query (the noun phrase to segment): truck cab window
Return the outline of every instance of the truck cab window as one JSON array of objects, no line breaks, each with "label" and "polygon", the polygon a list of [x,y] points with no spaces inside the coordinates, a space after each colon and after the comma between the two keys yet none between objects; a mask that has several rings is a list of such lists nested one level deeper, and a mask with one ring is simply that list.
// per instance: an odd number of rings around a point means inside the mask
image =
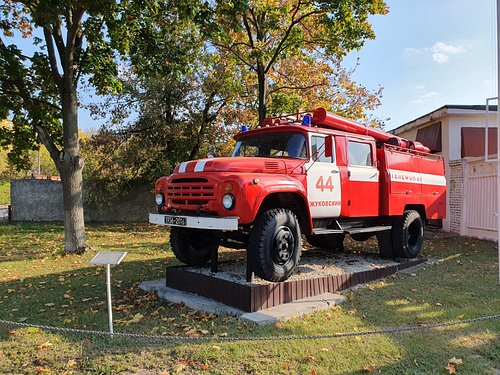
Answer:
[{"label": "truck cab window", "polygon": [[236,145],[232,155],[234,157],[273,157],[280,158],[285,157],[305,159],[307,157],[306,146],[306,140],[304,135],[299,133],[286,133],[280,132],[278,133],[262,134],[254,135],[239,140]]},{"label": "truck cab window", "polygon": [[358,142],[354,141],[348,141],[348,155],[349,165],[354,166],[373,166],[372,156],[371,145],[367,143]]},{"label": "truck cab window", "polygon": [[320,136],[312,136],[311,139],[311,158],[313,161],[322,162],[326,162],[330,163],[333,162],[333,156],[331,157],[326,157],[325,154],[325,138]]}]

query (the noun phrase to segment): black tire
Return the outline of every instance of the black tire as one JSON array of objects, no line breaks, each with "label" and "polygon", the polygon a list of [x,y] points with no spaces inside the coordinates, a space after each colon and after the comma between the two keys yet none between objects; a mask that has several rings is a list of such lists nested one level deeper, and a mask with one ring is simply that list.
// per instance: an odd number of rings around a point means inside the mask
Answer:
[{"label": "black tire", "polygon": [[211,251],[215,251],[218,249],[219,245],[217,238],[207,231],[194,229],[190,229],[178,227],[171,227],[170,234],[170,243],[172,251],[178,260],[190,266],[200,266],[205,264],[211,259]]},{"label": "black tire", "polygon": [[343,243],[345,236],[344,234],[325,234],[323,235],[308,235],[306,236],[308,243],[312,246],[319,248],[343,251]]},{"label": "black tire", "polygon": [[255,273],[260,277],[266,280],[274,282],[284,281],[290,277],[300,260],[302,246],[301,239],[301,232],[298,220],[294,213],[287,209],[271,209],[261,214],[258,218],[250,233],[249,246],[249,250],[253,258],[253,265]]},{"label": "black tire", "polygon": [[356,240],[354,241],[362,242],[366,241],[374,235],[373,233],[359,233],[355,234],[352,234],[350,235],[352,239]]},{"label": "black tire", "polygon": [[393,226],[392,235],[394,254],[397,256],[405,258],[414,258],[418,256],[422,248],[423,242],[424,225],[420,215],[416,210],[406,210],[403,215],[395,220],[395,225]]}]

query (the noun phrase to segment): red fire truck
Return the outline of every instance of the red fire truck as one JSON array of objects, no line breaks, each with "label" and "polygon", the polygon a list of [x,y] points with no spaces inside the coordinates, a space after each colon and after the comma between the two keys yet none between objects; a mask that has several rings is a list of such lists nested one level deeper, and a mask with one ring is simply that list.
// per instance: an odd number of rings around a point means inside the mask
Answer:
[{"label": "red fire truck", "polygon": [[170,239],[171,248],[178,259],[188,265],[205,265],[221,245],[232,248],[246,248],[256,274],[269,281],[284,281],[291,275],[300,260],[303,233],[311,245],[334,250],[341,248],[346,233],[359,242],[377,235],[381,255],[385,257],[415,258],[422,248],[424,223],[429,220],[445,218],[446,185],[443,157],[430,154],[428,148],[417,142],[409,141],[336,115],[321,108],[313,112],[267,119],[258,127],[252,130],[243,129],[235,136],[236,144],[231,157],[204,159],[184,162],[177,166],[171,175],[159,178],[155,187],[157,213],[151,213],[148,220],[152,223],[171,226]]}]

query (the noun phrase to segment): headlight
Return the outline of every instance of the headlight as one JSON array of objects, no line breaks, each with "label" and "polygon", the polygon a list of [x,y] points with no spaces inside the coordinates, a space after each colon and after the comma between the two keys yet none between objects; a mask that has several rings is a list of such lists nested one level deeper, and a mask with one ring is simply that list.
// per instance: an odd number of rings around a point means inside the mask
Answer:
[{"label": "headlight", "polygon": [[162,193],[158,193],[155,198],[156,204],[159,206],[163,205],[164,201],[164,195]]},{"label": "headlight", "polygon": [[231,194],[225,194],[222,199],[222,205],[225,209],[229,210],[230,209],[234,206],[235,199],[233,195]]}]

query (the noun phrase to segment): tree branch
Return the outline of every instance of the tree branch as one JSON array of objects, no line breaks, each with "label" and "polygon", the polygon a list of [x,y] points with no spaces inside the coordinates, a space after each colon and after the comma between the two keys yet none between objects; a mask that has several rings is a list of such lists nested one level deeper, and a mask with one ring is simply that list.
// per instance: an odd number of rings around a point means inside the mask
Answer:
[{"label": "tree branch", "polygon": [[60,95],[63,96],[63,85],[62,78],[59,72],[58,66],[57,65],[57,61],[55,53],[52,35],[52,30],[48,27],[44,27],[43,30],[46,43],[47,47],[50,66],[53,79],[58,89]]},{"label": "tree branch", "polygon": [[258,70],[252,64],[248,62],[229,46],[224,45],[212,42],[212,45],[222,48],[230,52],[244,64],[250,68],[255,71]]},{"label": "tree branch", "polygon": [[278,57],[281,52],[283,51],[285,42],[287,41],[292,30],[295,25],[299,23],[306,18],[312,16],[310,15],[319,14],[323,12],[321,11],[315,10],[304,14],[295,20],[295,18],[300,8],[301,4],[301,0],[299,0],[295,9],[292,16],[292,19],[283,37],[280,41],[272,57],[269,62],[265,68],[265,74],[271,69]]},{"label": "tree branch", "polygon": [[[63,62],[64,56],[65,47],[64,42],[62,35],[61,28],[59,23],[56,23],[53,28],[52,34],[56,45],[61,63]],[[64,70],[64,65],[63,68]]]},{"label": "tree branch", "polygon": [[53,141],[52,137],[50,135],[46,129],[41,125],[39,124],[34,125],[34,126],[39,139],[41,142],[47,149],[48,150],[51,157],[55,163],[57,168],[58,164],[59,166],[58,162],[60,154],[60,151]]},{"label": "tree branch", "polygon": [[250,45],[251,48],[255,48],[252,37],[250,25],[248,24],[248,20],[246,16],[244,14],[243,16],[243,20],[249,41]]},{"label": "tree branch", "polygon": [[317,84],[313,84],[305,86],[281,86],[271,90],[269,90],[269,94],[271,94],[278,91],[285,90],[308,90],[316,87],[323,86],[326,84],[324,83],[315,83]]}]

